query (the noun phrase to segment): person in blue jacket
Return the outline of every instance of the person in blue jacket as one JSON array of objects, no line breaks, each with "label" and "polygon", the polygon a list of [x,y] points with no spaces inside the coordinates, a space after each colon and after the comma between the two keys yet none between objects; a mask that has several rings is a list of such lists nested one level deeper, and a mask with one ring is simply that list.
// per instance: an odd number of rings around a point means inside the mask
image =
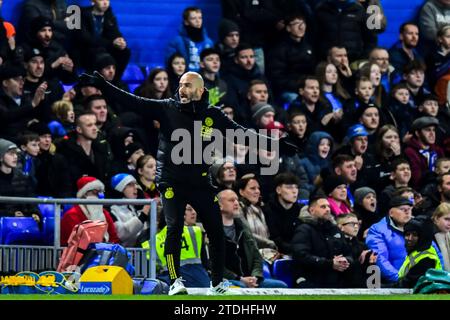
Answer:
[{"label": "person in blue jacket", "polygon": [[202,12],[200,8],[194,7],[188,7],[183,12],[183,23],[180,28],[179,33],[169,44],[167,49],[166,60],[176,52],[180,54],[185,58],[187,67],[188,70],[198,72],[200,69],[200,53],[205,49],[214,47],[213,41],[208,36],[206,30],[203,26]]},{"label": "person in blue jacket", "polygon": [[373,225],[369,228],[366,243],[369,248],[378,254],[377,265],[381,271],[382,282],[387,283],[393,283],[398,281],[398,272],[405,259],[407,254],[405,246],[404,229],[405,224],[411,220],[412,216],[412,210],[413,204],[409,199],[399,196],[391,198],[389,205],[389,214],[379,222]]}]

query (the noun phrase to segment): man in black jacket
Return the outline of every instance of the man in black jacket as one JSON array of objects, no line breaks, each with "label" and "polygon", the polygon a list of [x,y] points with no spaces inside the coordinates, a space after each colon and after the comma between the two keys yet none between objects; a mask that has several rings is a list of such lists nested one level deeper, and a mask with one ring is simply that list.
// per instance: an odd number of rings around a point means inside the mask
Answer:
[{"label": "man in black jacket", "polygon": [[[217,198],[211,184],[211,179],[208,175],[209,167],[212,159],[202,159],[202,155],[212,152],[210,144],[212,137],[217,138],[216,133],[224,136],[227,129],[235,130],[240,129],[248,135],[257,138],[262,138],[254,132],[240,126],[231,120],[218,108],[210,107],[208,101],[208,94],[201,76],[194,72],[187,72],[180,79],[177,100],[171,99],[157,100],[139,97],[128,93],[113,86],[97,73],[93,77],[100,86],[103,93],[129,106],[138,112],[149,112],[160,124],[160,142],[157,157],[157,177],[158,187],[162,195],[165,216],[168,228],[165,249],[165,254],[168,264],[169,275],[172,283],[169,294],[188,294],[179,276],[181,235],[183,226],[183,218],[186,205],[188,202],[198,213],[210,240],[211,252],[212,286],[210,294],[223,294],[227,292],[228,287],[223,281],[224,253],[224,235]],[[92,77],[87,74],[83,77]]]},{"label": "man in black jacket", "polygon": [[292,255],[292,246],[291,242],[296,226],[300,222],[298,219],[300,212],[300,208],[297,202],[297,199],[299,191],[299,180],[297,176],[289,172],[285,172],[276,176],[274,180],[275,192],[263,209],[266,220],[270,233],[270,237],[276,244],[279,251],[280,252],[287,255]]},{"label": "man in black jacket", "polygon": [[76,181],[84,175],[95,176],[105,184],[109,182],[109,168],[112,158],[109,145],[106,140],[101,140],[97,139],[99,130],[96,125],[97,120],[95,114],[91,112],[86,112],[79,115],[76,119],[76,127],[75,131],[69,135],[69,139],[61,141],[57,148],[57,152],[65,157],[66,162],[69,167],[70,176],[72,187],[72,194],[75,195],[77,190]]},{"label": "man in black jacket", "polygon": [[330,0],[321,2],[316,9],[316,22],[318,33],[316,39],[320,39],[318,46],[321,56],[325,57],[328,49],[334,46],[345,47],[348,52],[349,60],[352,61],[363,58],[376,44],[376,37],[374,32],[368,29],[367,23],[368,17],[363,7],[354,0]]},{"label": "man in black jacket", "polygon": [[269,52],[268,67],[268,77],[272,80],[274,93],[282,97],[283,101],[290,102],[296,99],[298,95],[298,81],[301,76],[307,74],[312,74],[314,71],[315,61],[313,49],[305,37],[307,27],[305,18],[300,14],[294,14],[285,19],[286,29],[288,34],[273,50]]},{"label": "man in black jacket", "polygon": [[108,1],[94,0],[92,6],[82,8],[81,15],[81,28],[77,33],[78,45],[82,66],[90,70],[94,68],[92,57],[100,53],[106,52],[115,58],[117,68],[115,76],[115,80],[120,80],[131,56],[131,52],[124,38],[119,29],[117,20]]},{"label": "man in black jacket", "polygon": [[0,94],[0,137],[15,141],[17,133],[25,130],[28,122],[39,115],[40,105],[44,98],[47,85],[45,82],[40,84],[36,90],[33,96],[24,95],[23,91],[25,70],[22,67],[5,64],[0,67],[0,79],[1,83]]},{"label": "man in black jacket", "polygon": [[336,226],[331,221],[331,213],[329,204],[325,195],[321,194],[317,194],[310,199],[308,210],[309,215],[301,218],[302,222],[296,229],[292,240],[293,258],[295,267],[294,270],[294,277],[297,286],[303,288],[342,288],[348,286],[348,277],[345,273],[353,263],[351,255],[351,249],[346,242],[343,235]]}]

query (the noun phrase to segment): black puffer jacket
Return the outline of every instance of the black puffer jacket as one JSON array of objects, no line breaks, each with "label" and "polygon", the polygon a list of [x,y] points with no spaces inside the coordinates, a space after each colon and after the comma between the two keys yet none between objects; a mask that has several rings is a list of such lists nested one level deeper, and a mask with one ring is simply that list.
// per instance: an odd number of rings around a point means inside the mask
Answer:
[{"label": "black puffer jacket", "polygon": [[281,253],[292,255],[292,246],[291,241],[296,227],[300,222],[298,218],[300,213],[300,206],[296,203],[288,210],[281,206],[276,196],[272,196],[268,203],[262,207],[270,233],[270,239],[274,241]]},{"label": "black puffer jacket", "polygon": [[353,264],[352,254],[351,249],[345,240],[343,235],[333,223],[327,220],[308,218],[302,218],[302,223],[296,229],[292,240],[292,244],[294,264],[294,280],[298,280],[300,277],[306,280],[300,283],[300,287],[309,288],[345,288],[348,284],[344,272],[339,272],[333,269],[333,256],[342,255],[347,258],[351,265]]},{"label": "black puffer jacket", "polygon": [[334,0],[330,0],[322,3],[316,8],[316,22],[318,33],[316,39],[320,39],[318,46],[321,55],[325,57],[328,49],[335,45],[346,47],[350,61],[361,59],[376,45],[376,38],[374,33],[366,27],[367,16],[363,7],[358,3],[353,0],[344,1],[341,9],[337,5],[338,1]]},{"label": "black puffer jacket", "polygon": [[27,95],[22,96],[20,106],[0,88],[0,137],[4,138],[8,140],[14,141],[18,133],[25,130],[29,121],[38,116],[40,106],[34,108],[32,107],[31,98]]},{"label": "black puffer jacket", "polygon": [[285,37],[269,54],[269,59],[267,60],[268,68],[268,76],[272,82],[275,93],[281,93],[285,91],[298,93],[298,80],[302,74],[313,74],[315,63],[315,57],[312,46],[303,38],[299,43],[289,37]]},{"label": "black puffer jacket", "polygon": [[109,145],[107,144],[106,140],[99,141],[95,140],[92,144],[92,146],[94,157],[94,164],[86,154],[81,146],[77,143],[75,134],[71,134],[68,140],[63,140],[57,147],[57,152],[64,156],[66,162],[69,168],[71,183],[72,181],[72,194],[76,194],[76,182],[81,176],[85,175],[92,176],[102,181],[106,186],[110,185],[109,180],[110,166],[112,158]]}]

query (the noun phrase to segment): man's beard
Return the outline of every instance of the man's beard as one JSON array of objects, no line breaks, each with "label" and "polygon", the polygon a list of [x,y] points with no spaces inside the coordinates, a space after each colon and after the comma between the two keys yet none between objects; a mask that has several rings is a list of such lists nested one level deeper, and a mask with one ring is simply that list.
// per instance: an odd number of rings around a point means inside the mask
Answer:
[{"label": "man's beard", "polygon": [[82,209],[88,220],[91,220],[96,221],[94,220],[106,221],[105,216],[103,212],[103,205],[80,205],[80,206]]}]

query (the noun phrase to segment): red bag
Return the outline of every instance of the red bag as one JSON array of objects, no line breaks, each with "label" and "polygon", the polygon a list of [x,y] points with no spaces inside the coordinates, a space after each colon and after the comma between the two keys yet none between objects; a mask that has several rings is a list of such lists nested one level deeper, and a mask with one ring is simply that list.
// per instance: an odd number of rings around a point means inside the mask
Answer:
[{"label": "red bag", "polygon": [[102,242],[108,226],[106,222],[98,220],[96,221],[86,220],[74,227],[70,235],[67,248],[64,249],[57,269],[58,272],[74,271],[76,267],[89,247],[90,243]]}]

